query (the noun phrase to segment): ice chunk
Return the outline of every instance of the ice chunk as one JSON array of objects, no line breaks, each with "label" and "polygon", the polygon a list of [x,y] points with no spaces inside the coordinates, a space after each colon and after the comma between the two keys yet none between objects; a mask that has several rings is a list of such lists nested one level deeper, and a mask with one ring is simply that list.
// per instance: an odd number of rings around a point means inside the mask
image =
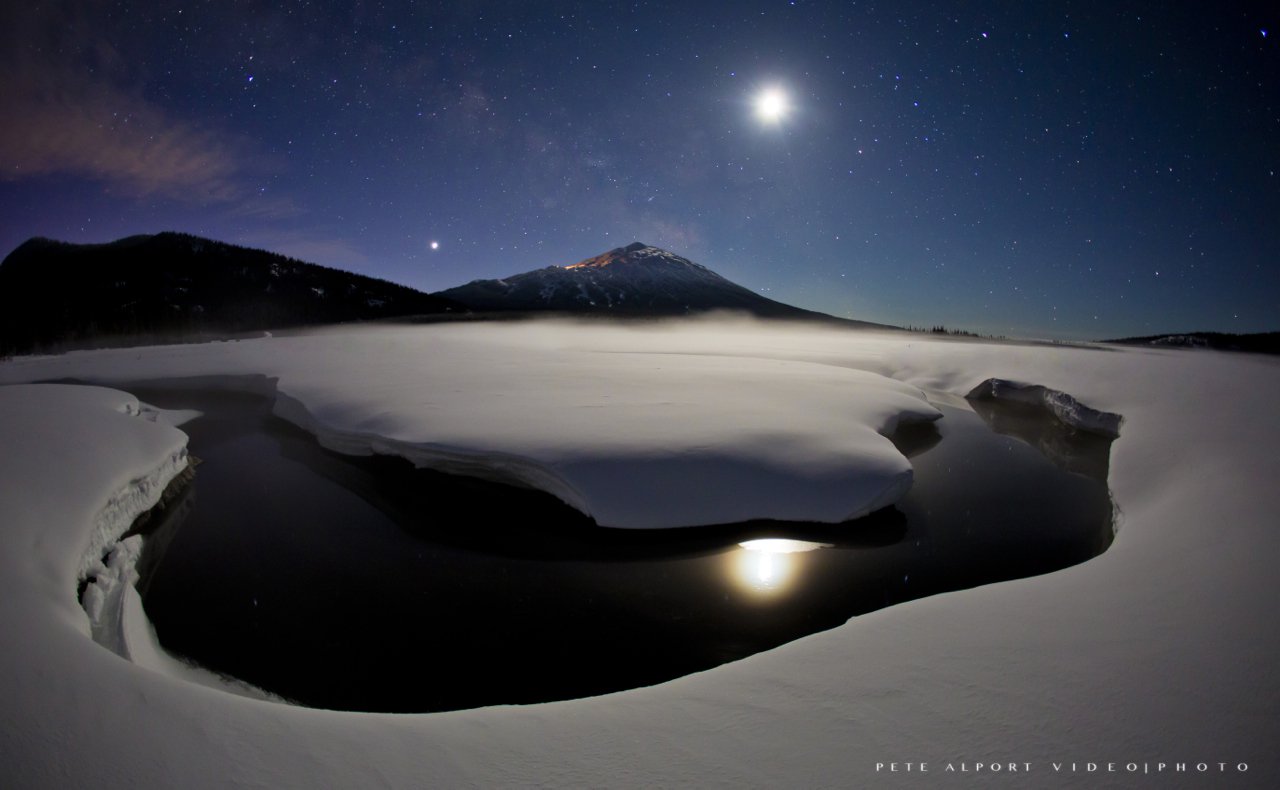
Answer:
[{"label": "ice chunk", "polygon": [[1045,409],[1063,423],[1076,429],[1112,438],[1118,437],[1122,419],[1121,415],[1094,409],[1084,405],[1068,394],[1039,385],[1029,384],[991,377],[974,388],[964,397],[971,400],[995,400],[1021,403]]}]

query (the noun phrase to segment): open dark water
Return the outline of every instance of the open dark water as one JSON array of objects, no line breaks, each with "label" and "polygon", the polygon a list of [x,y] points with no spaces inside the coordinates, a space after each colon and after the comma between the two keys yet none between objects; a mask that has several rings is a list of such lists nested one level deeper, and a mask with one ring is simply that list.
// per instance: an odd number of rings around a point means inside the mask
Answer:
[{"label": "open dark water", "polygon": [[840,526],[769,522],[670,531],[604,530],[549,495],[423,470],[394,457],[352,458],[325,451],[310,436],[271,416],[269,399],[257,396],[140,386],[127,389],[161,408],[198,408],[207,415],[185,425],[192,454],[202,459],[193,484],[150,528],[141,565],[143,604],[166,650],[304,705],[349,710],[419,712],[565,699],[648,685],[719,665],[843,623],[852,616],[922,596],[1061,569],[1100,554],[1112,540],[1111,505],[1105,481],[1109,442],[1072,431],[1024,407],[981,406],[982,414],[945,406],[943,421],[894,437],[916,468],[915,486],[897,506]]}]

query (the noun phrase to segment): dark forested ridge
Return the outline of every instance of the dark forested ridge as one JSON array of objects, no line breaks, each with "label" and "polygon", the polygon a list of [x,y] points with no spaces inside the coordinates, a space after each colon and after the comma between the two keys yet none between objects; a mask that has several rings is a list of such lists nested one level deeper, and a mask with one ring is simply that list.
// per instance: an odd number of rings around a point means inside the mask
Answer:
[{"label": "dark forested ridge", "polygon": [[1159,335],[1108,340],[1103,342],[1128,345],[1139,345],[1170,348],[1199,348],[1226,351],[1234,351],[1269,354],[1280,354],[1280,332],[1272,332],[1244,334],[1213,332],[1194,332],[1190,333]]},{"label": "dark forested ridge", "polygon": [[304,262],[267,251],[246,248],[179,233],[133,236],[106,244],[73,244],[35,237],[21,245],[0,262],[0,353],[9,354],[92,344],[111,338],[172,338],[182,335],[208,335],[465,310],[455,302],[382,280]]}]

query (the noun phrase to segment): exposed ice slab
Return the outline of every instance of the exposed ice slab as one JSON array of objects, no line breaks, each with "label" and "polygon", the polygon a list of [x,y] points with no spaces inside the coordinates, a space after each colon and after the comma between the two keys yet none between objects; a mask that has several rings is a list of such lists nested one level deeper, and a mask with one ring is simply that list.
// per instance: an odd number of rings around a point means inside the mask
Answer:
[{"label": "exposed ice slab", "polygon": [[1039,385],[1023,383],[990,377],[974,388],[965,397],[971,400],[993,400],[1022,403],[1043,408],[1056,417],[1060,422],[1077,429],[1111,438],[1117,438],[1122,420],[1121,415],[1094,409],[1084,405],[1068,394]]}]

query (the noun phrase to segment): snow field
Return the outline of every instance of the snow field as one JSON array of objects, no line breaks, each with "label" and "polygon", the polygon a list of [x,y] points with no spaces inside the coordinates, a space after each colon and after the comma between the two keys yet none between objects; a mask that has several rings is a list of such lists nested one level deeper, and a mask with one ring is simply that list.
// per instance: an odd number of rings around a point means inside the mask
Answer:
[{"label": "snow field", "polygon": [[[898,419],[931,418],[919,389],[954,398],[990,377],[1039,384],[1126,419],[1113,449],[1110,484],[1120,513],[1118,538],[1105,555],[1057,573],[919,600],[856,618],[843,626],[721,668],[650,688],[572,702],[416,716],[392,716],[307,710],[220,693],[126,662],[93,642],[74,590],[86,549],[130,519],[181,465],[184,438],[174,428],[129,415],[130,396],[93,387],[0,387],[0,523],[9,544],[0,561],[9,590],[0,600],[0,624],[10,641],[0,658],[3,728],[0,757],[13,786],[493,786],[497,785],[928,786],[949,763],[1030,763],[1029,772],[979,776],[985,786],[1098,786],[1131,778],[1052,769],[1053,762],[1211,763],[1213,772],[1165,772],[1152,781],[1160,786],[1275,786],[1279,631],[1275,615],[1280,513],[1273,400],[1280,373],[1275,360],[1207,352],[1082,349],[978,343],[749,324],[692,323],[641,328],[568,325],[447,326],[334,331],[248,342],[72,354],[0,364],[0,382],[13,383],[72,375],[104,382],[187,376],[268,376],[333,442],[534,458],[587,502],[612,501],[613,492],[572,476],[590,458],[643,460],[682,437],[702,459],[749,458],[763,447],[789,491],[827,492],[846,458],[873,470],[894,460],[877,444]],[[876,763],[928,762],[930,774],[877,772]],[[479,403],[473,411],[450,412],[458,402]],[[1217,763],[1249,767],[1223,776]]]}]

